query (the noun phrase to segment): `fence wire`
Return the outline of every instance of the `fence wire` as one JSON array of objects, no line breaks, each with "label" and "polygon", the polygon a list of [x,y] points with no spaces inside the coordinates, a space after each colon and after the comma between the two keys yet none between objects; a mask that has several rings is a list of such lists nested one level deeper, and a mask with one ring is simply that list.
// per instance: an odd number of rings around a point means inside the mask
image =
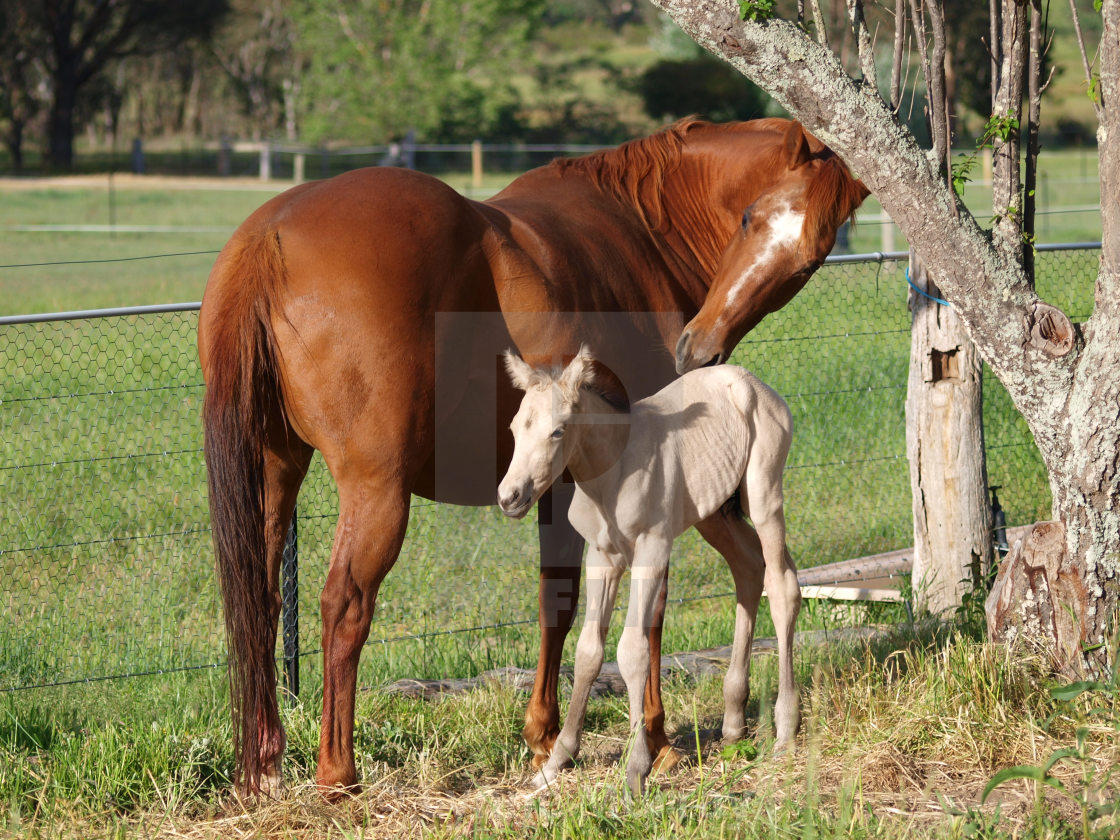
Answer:
[{"label": "fence wire", "polygon": [[[0,691],[219,667],[225,659],[221,609],[211,550],[200,418],[203,389],[195,348],[196,308],[190,306],[133,310],[102,317],[0,319],[0,599]],[[733,357],[787,397],[795,418],[794,443],[785,480],[791,549],[800,568],[864,556],[912,545],[904,409],[909,351],[909,318],[903,261],[881,255],[872,260],[830,262],[791,304],[771,316],[742,343]],[[472,649],[480,668],[509,663],[513,651],[530,659],[536,644],[537,543],[534,522],[508,522],[495,508],[462,508],[414,499],[402,556],[382,587],[369,644],[379,644],[377,678],[447,676],[430,638],[453,636]],[[1049,517],[1050,498],[1044,470],[1027,428],[994,377],[984,374],[984,418],[989,473],[1011,526]],[[338,499],[322,460],[316,456],[298,502],[298,584],[283,594],[299,611],[299,626],[278,641],[278,651],[302,657],[319,650],[318,599],[327,567]],[[1039,252],[1038,293],[1077,318],[1089,313],[1098,257],[1094,249]],[[729,595],[731,582],[721,560],[692,532],[679,539],[671,572],[671,600],[682,603]]]}]

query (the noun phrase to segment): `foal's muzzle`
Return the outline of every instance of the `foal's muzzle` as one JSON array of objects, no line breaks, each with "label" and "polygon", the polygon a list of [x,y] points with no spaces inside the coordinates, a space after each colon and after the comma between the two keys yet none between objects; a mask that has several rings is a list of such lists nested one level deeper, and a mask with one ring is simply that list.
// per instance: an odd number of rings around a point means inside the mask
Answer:
[{"label": "foal's muzzle", "polygon": [[518,519],[523,518],[533,504],[531,489],[526,485],[511,487],[506,487],[505,482],[498,489],[498,505],[504,514],[509,517]]}]

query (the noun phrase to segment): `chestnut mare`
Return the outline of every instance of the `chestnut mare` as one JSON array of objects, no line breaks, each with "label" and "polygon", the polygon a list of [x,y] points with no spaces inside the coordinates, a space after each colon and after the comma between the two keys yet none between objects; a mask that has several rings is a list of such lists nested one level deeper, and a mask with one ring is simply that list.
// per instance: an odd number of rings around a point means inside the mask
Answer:
[{"label": "chestnut mare", "polygon": [[[502,352],[513,345],[531,365],[559,363],[586,342],[597,348],[601,382],[621,403],[651,395],[680,372],[725,359],[749,329],[792,297],[824,261],[840,227],[868,193],[837,157],[796,123],[777,119],[720,125],[690,119],[617,148],[531,170],[484,203],[468,200],[435,178],[398,168],[370,168],[295,187],[264,204],[240,226],[215,262],[202,303],[197,337],[206,390],[203,412],[212,526],[226,617],[238,783],[247,792],[279,791],[285,738],[276,700],[274,647],[280,603],[278,575],[285,534],[314,449],[319,449],[339,489],[339,517],[321,603],[324,690],[317,781],[329,795],[356,785],[353,722],[357,668],[381,582],[395,561],[405,537],[411,494],[459,504],[488,505],[513,449],[507,427],[521,400],[502,371]],[[546,758],[559,730],[557,686],[561,649],[576,607],[583,543],[565,517],[574,487],[562,480],[539,503],[541,656],[523,733],[539,764]],[[763,571],[760,539],[743,518],[717,511],[697,526],[704,539],[737,566]],[[646,688],[646,730],[652,754],[671,762],[659,692],[660,629],[665,583],[650,643],[650,676]]]}]

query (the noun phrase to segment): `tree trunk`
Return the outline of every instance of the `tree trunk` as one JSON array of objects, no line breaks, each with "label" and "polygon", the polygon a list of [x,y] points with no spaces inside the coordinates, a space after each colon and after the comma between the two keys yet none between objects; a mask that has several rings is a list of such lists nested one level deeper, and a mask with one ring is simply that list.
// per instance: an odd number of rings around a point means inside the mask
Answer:
[{"label": "tree trunk", "polygon": [[23,172],[23,145],[24,121],[11,116],[8,121],[8,128],[4,135],[4,143],[11,159],[13,171],[18,174]]},{"label": "tree trunk", "polygon": [[60,69],[55,80],[55,86],[48,115],[48,147],[47,164],[50,169],[68,171],[73,168],[73,138],[74,130],[73,121],[77,90],[77,83],[72,72],[67,74]]},{"label": "tree trunk", "polygon": [[913,585],[918,605],[936,614],[959,607],[966,591],[980,585],[989,567],[991,551],[991,514],[987,499],[987,477],[983,443],[981,392],[981,359],[952,309],[933,299],[941,296],[915,254],[911,252],[911,283],[912,338],[907,400],[907,453],[910,469],[915,546],[914,551]]}]

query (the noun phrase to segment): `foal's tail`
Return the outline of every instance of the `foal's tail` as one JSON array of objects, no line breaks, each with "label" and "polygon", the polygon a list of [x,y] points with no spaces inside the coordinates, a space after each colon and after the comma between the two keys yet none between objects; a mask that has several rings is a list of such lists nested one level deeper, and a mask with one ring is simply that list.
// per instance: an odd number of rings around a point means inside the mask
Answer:
[{"label": "foal's tail", "polygon": [[264,446],[269,419],[282,405],[271,314],[274,291],[286,275],[277,234],[272,232],[232,240],[214,268],[200,320],[199,347],[206,360],[206,387],[203,415],[212,532],[225,614],[235,752],[235,782],[252,792],[258,790],[263,772],[261,730],[278,719],[274,650],[275,624],[267,570],[264,499]]}]

